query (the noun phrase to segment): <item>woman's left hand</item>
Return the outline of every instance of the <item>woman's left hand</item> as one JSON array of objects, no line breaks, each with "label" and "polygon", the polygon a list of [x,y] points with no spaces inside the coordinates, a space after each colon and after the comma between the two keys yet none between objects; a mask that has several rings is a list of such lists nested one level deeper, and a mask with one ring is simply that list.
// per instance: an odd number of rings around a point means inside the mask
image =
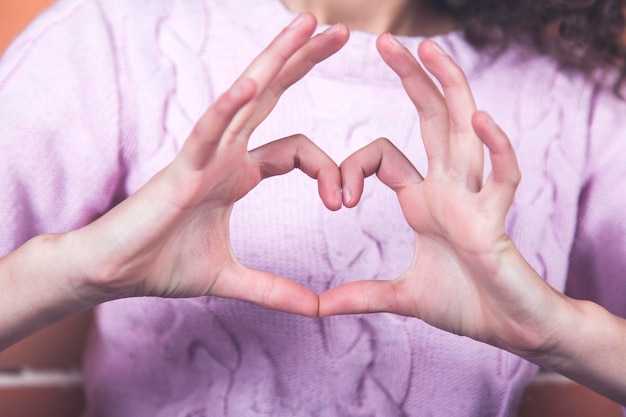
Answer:
[{"label": "woman's left hand", "polygon": [[[349,283],[329,290],[320,295],[320,315],[378,312],[388,312],[417,317],[438,328],[510,349],[528,349],[538,346],[550,337],[551,326],[555,325],[547,311],[559,295],[544,283],[525,262],[505,232],[505,219],[512,202],[520,176],[513,148],[505,135],[484,112],[477,112],[472,94],[462,70],[433,41],[426,41],[419,47],[419,56],[426,67],[441,83],[443,94],[408,50],[389,34],[379,37],[378,48],[383,58],[399,76],[420,117],[422,135],[429,162],[428,175],[424,179],[407,158],[387,140],[378,140],[349,157],[341,166],[345,205],[351,207],[357,204],[363,189],[364,177],[374,174],[396,192],[406,219],[415,232],[415,254],[411,267],[400,277],[391,281],[365,281]],[[493,171],[483,185],[483,143],[489,150]]]}]

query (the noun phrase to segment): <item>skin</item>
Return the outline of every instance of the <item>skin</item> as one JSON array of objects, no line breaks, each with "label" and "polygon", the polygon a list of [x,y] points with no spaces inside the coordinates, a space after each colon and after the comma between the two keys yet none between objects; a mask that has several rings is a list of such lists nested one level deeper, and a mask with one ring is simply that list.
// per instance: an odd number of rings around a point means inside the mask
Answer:
[{"label": "skin", "polygon": [[308,12],[314,14],[321,24],[333,24],[341,22],[353,30],[365,31],[376,34],[388,32],[398,35],[409,36],[432,36],[447,33],[454,30],[456,26],[455,21],[448,16],[437,11],[432,5],[432,0],[345,0],[339,1],[327,0],[281,0],[292,12]]}]

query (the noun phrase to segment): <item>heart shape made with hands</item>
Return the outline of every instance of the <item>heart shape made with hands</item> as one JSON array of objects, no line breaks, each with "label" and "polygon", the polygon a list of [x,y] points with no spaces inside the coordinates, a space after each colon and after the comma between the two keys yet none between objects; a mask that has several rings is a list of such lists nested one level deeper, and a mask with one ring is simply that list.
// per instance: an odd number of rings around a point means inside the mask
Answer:
[{"label": "heart shape made with hands", "polygon": [[[390,34],[380,36],[377,45],[383,59],[398,75],[419,116],[422,138],[429,162],[428,175],[425,179],[406,157],[389,140],[379,139],[348,157],[339,167],[308,139],[293,137],[270,143],[249,152],[249,156],[260,166],[260,176],[243,188],[245,192],[232,198],[233,203],[264,178],[287,173],[296,167],[318,181],[319,193],[325,205],[332,210],[357,206],[363,190],[364,178],[374,174],[396,193],[407,222],[415,233],[415,256],[409,269],[398,278],[387,281],[358,281],[335,287],[319,295],[285,278],[258,271],[251,280],[250,270],[231,258],[229,275],[239,277],[228,284],[212,288],[210,294],[243,300],[274,309],[310,316],[375,312],[389,312],[421,318],[438,327],[466,335],[467,317],[480,317],[485,314],[477,300],[483,297],[507,300],[512,298],[509,289],[483,280],[493,272],[494,259],[512,247],[503,225],[521,175],[509,140],[485,112],[478,112],[464,73],[434,41],[426,41],[420,45],[418,53],[424,66],[438,79],[441,91],[415,57]],[[484,145],[489,149],[493,172],[483,185]],[[252,126],[241,122],[243,132],[250,132],[269,112],[271,105],[256,115]],[[228,158],[222,154],[217,172],[232,172]],[[272,90],[270,99],[262,95],[252,104],[273,103],[278,99]],[[244,107],[243,116],[236,114],[234,124],[254,113]],[[300,78],[316,60],[295,77],[288,77],[290,82]],[[229,177],[225,183],[239,186],[243,181],[234,181]],[[244,154],[246,141],[241,141],[240,151]]]},{"label": "heart shape made with hands", "polygon": [[[203,166],[208,161],[214,163],[204,181],[218,181],[223,204],[206,203],[201,214],[219,228],[203,243],[215,264],[221,267],[209,286],[200,293],[238,299],[274,309],[310,316],[379,312],[390,312],[419,318],[440,329],[480,339],[516,326],[506,321],[508,317],[531,317],[536,305],[528,296],[520,305],[520,288],[545,285],[540,278],[522,282],[517,276],[510,280],[501,279],[501,265],[526,265],[505,232],[505,220],[521,177],[514,152],[507,137],[486,113],[478,111],[464,72],[436,42],[427,39],[417,48],[421,62],[391,34],[381,34],[376,44],[381,57],[398,76],[420,119],[421,138],[428,158],[428,175],[424,178],[404,155],[388,139],[377,140],[348,157],[339,167],[309,141],[291,138],[298,146],[282,146],[272,143],[247,152],[248,136],[270,112],[284,91],[320,62],[339,50],[347,41],[348,29],[337,24],[312,37],[317,24],[312,16],[304,14],[296,18],[249,67],[227,97],[243,105],[231,107],[232,121],[222,125],[228,134],[221,140],[216,136],[207,149],[215,150],[198,159],[207,148],[206,142],[188,152],[192,165]],[[287,173],[296,167],[317,180],[320,196],[327,208],[355,207],[363,191],[364,178],[374,174],[396,193],[404,215],[415,236],[415,252],[411,266],[397,279],[350,282],[328,290],[319,295],[286,278],[246,268],[235,259],[229,246],[227,224],[231,206],[264,178]],[[484,183],[484,146],[489,149],[492,171]],[[209,128],[215,120],[200,123],[198,137],[210,137]],[[439,81],[438,87],[426,70]],[[204,280],[206,270],[196,276]]]},{"label": "heart shape made with hands", "polygon": [[[432,40],[421,43],[418,53],[424,66],[439,80],[443,93],[409,51],[390,34],[380,35],[377,45],[382,58],[397,73],[420,118],[421,134],[429,162],[428,176],[424,179],[406,157],[386,139],[377,140],[350,156],[338,167],[323,151],[301,135],[275,141],[249,151],[249,136],[273,109],[283,91],[305,75],[317,63],[336,52],[347,41],[348,29],[338,25],[312,37],[317,22],[311,15],[301,15],[257,57],[238,80],[200,118],[175,160],[133,195],[84,230],[93,249],[89,270],[99,271],[92,285],[118,297],[145,295],[168,297],[189,297],[208,295],[247,301],[268,308],[309,316],[386,311],[420,318],[447,330],[467,334],[456,326],[468,317],[479,317],[484,313],[475,300],[486,294],[506,301],[511,298],[506,289],[481,281],[492,272],[493,259],[511,245],[504,231],[504,220],[519,181],[519,173],[510,142],[485,113],[478,112],[462,70]],[[245,267],[237,260],[230,245],[229,220],[233,205],[265,178],[288,173],[295,168],[318,180],[319,196],[330,210],[356,206],[362,193],[364,178],[374,174],[396,193],[407,222],[415,232],[416,254],[408,271],[392,281],[358,281],[335,287],[319,295],[287,278]],[[489,148],[493,172],[483,187],[484,145]]]},{"label": "heart shape made with hands", "polygon": [[[262,160],[265,168],[264,177],[286,174],[287,169],[269,168],[278,166],[290,168],[297,167],[310,177],[317,180],[320,197],[325,206],[333,212],[343,207],[353,208],[360,203],[365,184],[365,178],[374,175],[384,184],[397,192],[405,187],[418,185],[424,180],[417,170],[399,149],[386,139],[377,139],[344,160],[339,167],[312,141],[300,134],[272,142],[250,151],[256,160]],[[268,307],[308,316],[318,316],[322,312],[334,309],[333,314],[341,313],[335,307],[323,308],[317,295],[308,289],[289,280],[285,281],[281,278],[273,277],[272,290],[280,289],[277,293],[271,295],[265,290],[263,300],[246,300]],[[238,236],[239,239],[245,238],[245,231],[243,235]],[[295,160],[303,162],[290,163]]]},{"label": "heart shape made with hands", "polygon": [[[292,169],[297,168],[310,177],[317,180],[319,195],[325,206],[333,212],[343,207],[353,208],[359,203],[364,190],[366,177],[376,175],[382,183],[399,193],[410,187],[417,187],[423,182],[423,178],[405,155],[388,140],[378,139],[349,156],[339,166],[311,140],[302,135],[296,135],[271,142],[249,151],[249,155],[262,167],[261,177],[266,178],[279,175],[293,174]],[[352,312],[344,309],[361,310],[360,306],[349,307],[345,299],[340,303],[333,301],[342,297],[354,297],[349,292],[349,287],[338,287],[323,294],[321,298],[311,290],[287,277],[282,277],[263,271],[250,269],[240,264],[238,260],[228,258],[231,273],[222,275],[230,277],[228,281],[237,285],[229,288],[225,283],[211,289],[210,294],[247,301],[269,308],[307,316],[313,316]],[[220,252],[210,249],[206,252]],[[245,234],[237,238],[245,238]]]},{"label": "heart shape made with hands", "polygon": [[[499,250],[504,242],[507,249],[512,246],[504,230],[505,218],[520,177],[513,151],[506,137],[485,113],[478,112],[473,115],[472,135],[480,135],[491,147],[494,170],[484,187],[482,183],[482,170],[475,171],[476,163],[470,159],[475,158],[482,162],[482,142],[476,137],[469,137],[481,144],[463,158],[448,149],[440,153],[439,160],[430,160],[431,166],[427,178],[423,177],[403,153],[387,139],[378,139],[349,156],[339,167],[342,195],[341,205],[354,208],[359,203],[364,187],[364,178],[374,175],[396,193],[407,222],[415,232],[416,247],[413,262],[405,273],[396,279],[355,281],[329,289],[318,296],[294,283],[282,286],[283,291],[270,303],[272,308],[310,316],[381,312],[389,312],[420,318],[437,327],[459,334],[475,334],[478,325],[468,325],[468,316],[481,323],[484,305],[475,301],[485,299],[505,303],[517,297],[506,285],[494,284],[490,281],[476,281],[476,277],[485,278],[495,259],[500,257]],[[330,172],[324,176],[321,170],[304,170],[313,178],[334,178],[330,173],[337,168],[334,164],[326,164],[324,169]],[[336,205],[331,204],[332,188],[322,185],[320,181],[320,194],[328,208],[337,209]],[[448,159],[456,165],[446,167],[441,161]],[[276,156],[276,151],[264,154]],[[294,305],[287,299],[298,300]],[[308,151],[312,161],[314,152]],[[283,304],[275,301],[282,298]]]}]

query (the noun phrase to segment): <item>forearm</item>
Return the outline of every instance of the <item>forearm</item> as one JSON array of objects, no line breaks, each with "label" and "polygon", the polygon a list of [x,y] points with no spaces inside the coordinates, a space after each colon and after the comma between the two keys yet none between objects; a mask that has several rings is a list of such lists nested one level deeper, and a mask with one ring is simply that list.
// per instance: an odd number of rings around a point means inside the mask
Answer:
[{"label": "forearm", "polygon": [[0,351],[40,329],[105,300],[98,296],[89,294],[81,284],[84,272],[79,263],[80,254],[75,253],[69,243],[70,235],[41,235],[32,239],[13,252],[0,259]]}]

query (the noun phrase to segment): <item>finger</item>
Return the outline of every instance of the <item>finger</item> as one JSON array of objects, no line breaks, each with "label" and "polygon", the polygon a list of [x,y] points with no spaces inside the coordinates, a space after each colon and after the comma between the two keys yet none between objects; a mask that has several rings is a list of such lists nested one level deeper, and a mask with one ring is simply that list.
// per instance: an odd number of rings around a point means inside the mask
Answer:
[{"label": "finger", "polygon": [[341,178],[338,166],[329,156],[310,140],[303,135],[295,135],[290,137],[274,141],[250,151],[250,157],[257,161],[261,171],[261,177],[266,178],[277,175],[282,175],[289,172],[296,167],[312,178],[318,180],[318,186],[319,194],[326,207],[332,210],[337,210],[342,207],[341,188]]},{"label": "finger", "polygon": [[408,298],[405,291],[402,291],[397,281],[379,281],[367,280],[354,282],[338,286],[324,292],[319,297],[319,316],[323,317],[332,315],[347,314],[373,313],[378,312],[388,312],[410,316],[415,316],[415,312],[411,309],[412,303]]},{"label": "finger", "polygon": [[492,170],[482,192],[490,198],[497,207],[504,210],[505,215],[513,201],[515,193],[521,179],[521,175],[513,147],[507,136],[501,128],[493,122],[492,118],[485,112],[477,112],[474,116],[472,120],[476,133],[489,150],[490,159],[492,164]]},{"label": "finger", "polygon": [[422,136],[429,162],[429,170],[434,172],[447,170],[450,164],[449,121],[448,111],[445,100],[437,87],[411,53],[391,34],[383,34],[378,38],[377,47],[383,59],[398,75],[409,97],[415,106],[419,114]]},{"label": "finger", "polygon": [[254,82],[246,78],[241,78],[235,82],[231,88],[219,97],[199,119],[182,148],[179,157],[190,169],[197,170],[203,169],[213,156],[227,127],[235,116],[253,97],[256,89]]},{"label": "finger", "polygon": [[316,27],[316,20],[313,15],[306,13],[301,13],[293,20],[290,25],[283,29],[277,36],[252,62],[242,74],[240,78],[249,78],[255,81],[257,85],[257,96],[242,112],[238,113],[229,129],[233,138],[238,138],[242,132],[246,139],[250,132],[244,129],[248,121],[255,110],[256,103],[283,68],[287,62],[310,38]]},{"label": "finger", "polygon": [[363,191],[364,179],[374,174],[385,184],[397,192],[408,184],[422,182],[423,178],[417,170],[404,154],[387,139],[380,138],[349,156],[340,166],[343,194],[343,202],[346,207],[354,207],[359,201]]},{"label": "finger", "polygon": [[258,100],[255,113],[251,115],[249,120],[243,130],[250,132],[253,130],[264,120],[274,107],[283,93],[291,86],[303,77],[317,64],[338,51],[347,42],[349,35],[348,28],[341,24],[337,24],[327,29],[323,32],[315,36],[297,51],[287,62],[271,85]]},{"label": "finger", "polygon": [[349,37],[349,30],[344,24],[335,24],[321,33],[316,35],[292,56],[281,71],[278,78],[277,88],[281,91],[283,91],[300,79],[312,69],[316,65],[341,49],[346,43]]},{"label": "finger", "polygon": [[234,269],[227,272],[216,282],[210,295],[246,301],[265,308],[311,317],[317,317],[319,304],[318,296],[310,290],[284,277],[261,271],[250,269],[239,264]]},{"label": "finger", "polygon": [[467,178],[469,187],[474,191],[479,190],[482,183],[484,162],[483,157],[483,147],[481,141],[477,138],[472,123],[472,117],[476,110],[475,101],[465,75],[461,69],[445,51],[441,46],[431,39],[422,43],[418,49],[418,53],[426,69],[436,77],[442,88],[445,96],[450,122],[451,167],[463,177]]}]

